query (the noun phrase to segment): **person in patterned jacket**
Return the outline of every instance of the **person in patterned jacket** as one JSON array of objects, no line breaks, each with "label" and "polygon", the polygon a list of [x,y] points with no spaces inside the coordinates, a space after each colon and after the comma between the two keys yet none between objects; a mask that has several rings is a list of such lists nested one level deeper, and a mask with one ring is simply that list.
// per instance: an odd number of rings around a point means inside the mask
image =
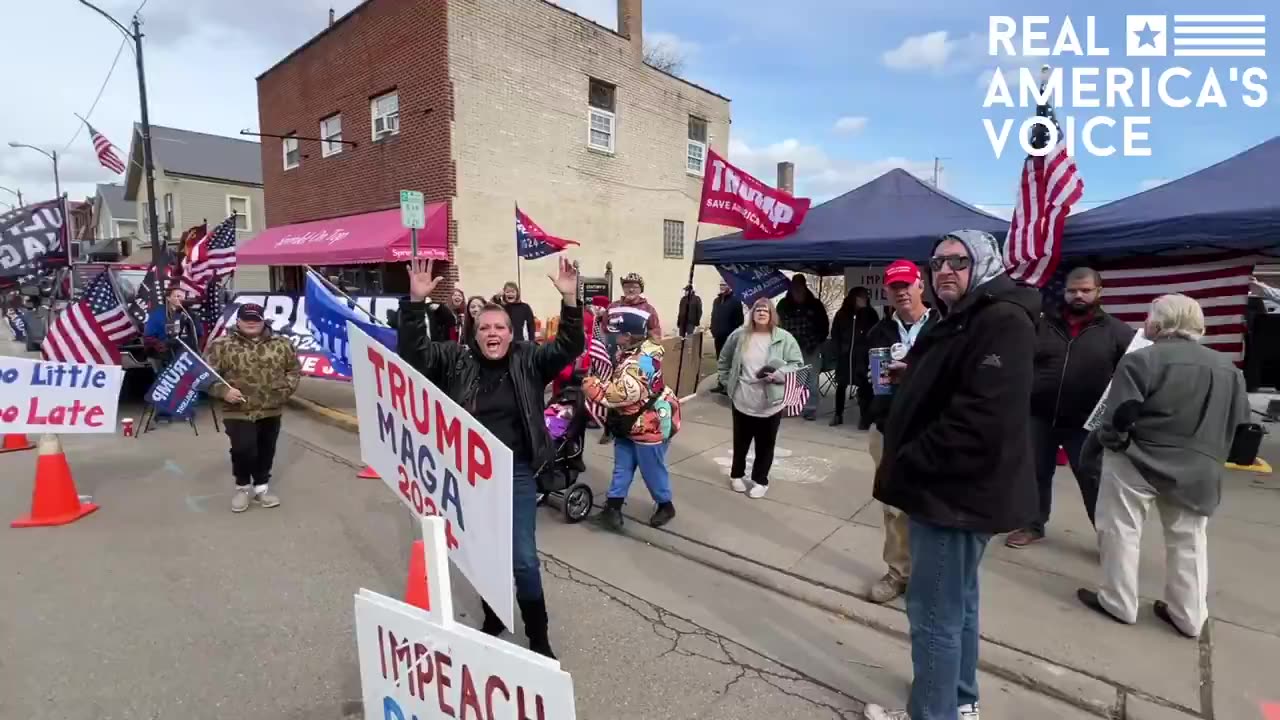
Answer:
[{"label": "person in patterned jacket", "polygon": [[208,365],[224,380],[210,387],[210,394],[222,400],[224,427],[229,438],[232,468],[237,490],[232,501],[232,512],[246,511],[252,500],[267,509],[280,505],[280,499],[269,491],[269,482],[281,423],[282,407],[297,389],[300,381],[301,366],[292,343],[286,338],[272,334],[264,321],[262,305],[247,302],[239,307],[235,328],[211,343],[205,358]]},{"label": "person in patterned jacket", "polygon": [[680,401],[662,379],[662,346],[650,339],[649,313],[635,306],[615,306],[608,311],[606,328],[615,352],[613,368],[608,378],[588,377],[582,385],[587,399],[608,408],[605,432],[615,440],[614,469],[601,522],[608,529],[620,532],[623,522],[621,511],[637,466],[657,507],[650,520],[651,527],[660,527],[676,516],[666,458],[671,437],[680,429]]}]

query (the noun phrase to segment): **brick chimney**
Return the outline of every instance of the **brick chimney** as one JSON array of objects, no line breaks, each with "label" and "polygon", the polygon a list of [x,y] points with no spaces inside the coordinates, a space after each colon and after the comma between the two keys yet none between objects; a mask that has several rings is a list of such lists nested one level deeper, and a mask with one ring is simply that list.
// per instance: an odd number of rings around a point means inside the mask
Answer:
[{"label": "brick chimney", "polygon": [[777,163],[777,188],[790,194],[794,195],[794,163],[787,161]]},{"label": "brick chimney", "polygon": [[618,33],[630,40],[633,49],[638,57],[643,55],[643,33],[642,10],[643,0],[617,0],[617,19]]}]

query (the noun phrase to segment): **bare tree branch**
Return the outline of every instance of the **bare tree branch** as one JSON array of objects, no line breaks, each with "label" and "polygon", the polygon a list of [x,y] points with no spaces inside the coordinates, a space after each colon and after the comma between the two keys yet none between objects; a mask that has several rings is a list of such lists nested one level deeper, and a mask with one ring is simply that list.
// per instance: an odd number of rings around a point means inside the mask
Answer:
[{"label": "bare tree branch", "polygon": [[672,43],[664,41],[653,43],[645,41],[643,52],[643,59],[645,63],[655,68],[673,75],[680,76],[684,68],[686,59],[680,49]]}]

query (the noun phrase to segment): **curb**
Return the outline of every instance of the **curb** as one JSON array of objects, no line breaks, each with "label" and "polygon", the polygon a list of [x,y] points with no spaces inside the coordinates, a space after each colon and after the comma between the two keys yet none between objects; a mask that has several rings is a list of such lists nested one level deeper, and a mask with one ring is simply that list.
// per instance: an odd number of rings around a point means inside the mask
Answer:
[{"label": "curb", "polygon": [[[909,632],[905,613],[895,608],[872,604],[849,591],[825,585],[684,536],[670,530],[649,528],[642,518],[626,515],[630,522],[625,525],[624,534],[637,540],[788,597],[909,643]],[[1103,718],[1123,717],[1121,701],[1125,695],[1137,696],[1167,708],[1191,713],[1195,711],[1033,655],[983,637],[985,644],[980,669],[1000,678]],[[292,406],[327,424],[358,433],[358,422],[352,415],[303,398],[294,397],[289,401]]]}]

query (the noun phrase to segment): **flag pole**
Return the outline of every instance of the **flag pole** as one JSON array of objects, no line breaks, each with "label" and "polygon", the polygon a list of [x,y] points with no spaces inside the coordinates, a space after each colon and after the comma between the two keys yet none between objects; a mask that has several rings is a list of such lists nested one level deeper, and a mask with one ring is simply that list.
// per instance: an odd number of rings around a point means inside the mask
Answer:
[{"label": "flag pole", "polygon": [[231,387],[231,384],[207,363],[200,354],[191,349],[181,338],[175,337],[174,339],[187,351],[206,369],[219,381]]},{"label": "flag pole", "polygon": [[370,312],[357,304],[356,301],[332,283],[310,265],[303,265],[309,274],[313,274],[324,286],[342,297],[352,306],[358,309],[365,314],[378,326],[385,327],[390,327]]}]

